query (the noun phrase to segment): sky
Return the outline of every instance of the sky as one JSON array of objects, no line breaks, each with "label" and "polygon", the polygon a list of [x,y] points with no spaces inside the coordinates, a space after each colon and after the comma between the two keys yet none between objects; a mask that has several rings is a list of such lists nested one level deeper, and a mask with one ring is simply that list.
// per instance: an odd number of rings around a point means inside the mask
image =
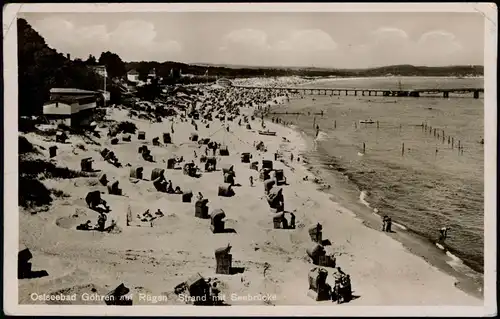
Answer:
[{"label": "sky", "polygon": [[18,16],[26,19],[45,39],[47,44],[63,53],[69,53],[72,57],[85,59],[91,54],[98,58],[103,51],[115,52],[125,61],[174,61],[188,63],[203,63],[257,66],[285,66],[351,68],[364,68],[398,64],[409,64],[423,66],[435,66],[483,64],[484,54],[484,18],[478,13],[404,13],[321,12],[299,13],[205,12],[160,12],[156,13],[24,13]]}]

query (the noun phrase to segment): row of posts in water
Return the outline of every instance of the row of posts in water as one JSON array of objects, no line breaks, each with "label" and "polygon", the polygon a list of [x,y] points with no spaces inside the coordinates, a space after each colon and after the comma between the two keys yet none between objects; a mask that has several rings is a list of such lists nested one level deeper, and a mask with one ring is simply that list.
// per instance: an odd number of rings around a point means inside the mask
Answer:
[{"label": "row of posts in water", "polygon": [[[444,129],[439,129],[433,128],[425,123],[421,123],[422,130],[426,133],[433,134],[434,137],[439,140],[442,140],[443,145],[446,140],[446,135]],[[454,137],[447,135],[447,141],[448,145],[451,145],[451,148],[454,149],[455,143]],[[463,155],[464,150],[463,145],[459,139],[457,147],[459,155]],[[401,156],[404,156],[405,150],[405,146],[403,141],[401,151]],[[363,155],[366,151],[366,145],[363,141]],[[377,129],[379,129],[379,121],[377,121]],[[438,152],[437,147],[435,151],[437,157]],[[357,130],[357,124],[355,121],[354,125]],[[402,125],[400,123],[400,130],[402,129]],[[334,125],[336,129],[336,122],[335,120]]]},{"label": "row of posts in water", "polygon": [[[437,129],[427,125],[427,123],[422,123],[420,126],[422,127],[422,131],[427,132],[425,133],[433,134],[433,136],[439,140],[442,140],[443,145],[446,141],[446,135],[444,129]],[[451,145],[451,148],[454,149],[455,143],[454,137],[447,135],[447,141],[448,145]],[[463,145],[459,139],[457,147],[459,155],[463,155]],[[316,136],[319,132],[319,125],[316,125],[316,119],[314,117],[313,128],[316,128]],[[404,157],[405,150],[404,143],[402,143],[401,154]],[[363,155],[366,151],[366,145],[363,141]],[[334,129],[336,129],[338,121],[334,120]],[[376,121],[377,130],[380,128],[379,121]],[[357,122],[354,122],[355,129],[357,129]],[[399,129],[402,130],[402,126],[400,123]],[[436,147],[436,155],[438,154],[438,150]]]},{"label": "row of posts in water", "polygon": [[[463,155],[464,150],[463,145],[459,139],[456,145],[454,137],[445,134],[445,131],[442,129],[433,128],[426,123],[422,123],[417,126],[421,126],[423,132],[433,135],[436,139],[441,140],[443,145],[447,139],[448,146],[449,144],[453,150],[457,145],[458,154]],[[316,129],[316,137],[318,134],[320,129],[316,122],[316,117],[314,117],[313,124],[313,129]],[[402,143],[401,154],[404,157],[405,150],[404,143]],[[286,124],[277,118],[276,120],[273,120],[273,122]],[[363,154],[365,154],[366,149],[366,145],[363,141]],[[380,125],[379,121],[375,121],[377,129],[379,129]],[[338,128],[337,127],[337,122],[338,121],[334,120],[334,129]],[[358,126],[356,121],[354,123],[355,130]],[[314,114],[323,116],[323,112]],[[435,151],[437,157],[438,152],[437,147]],[[399,129],[402,130],[402,126],[400,123]]]}]

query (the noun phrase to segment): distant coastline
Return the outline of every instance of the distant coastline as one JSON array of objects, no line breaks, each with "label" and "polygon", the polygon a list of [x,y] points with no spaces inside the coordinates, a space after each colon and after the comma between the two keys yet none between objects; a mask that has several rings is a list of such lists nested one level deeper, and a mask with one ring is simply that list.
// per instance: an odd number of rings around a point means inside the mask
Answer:
[{"label": "distant coastline", "polygon": [[461,65],[434,67],[407,65],[394,65],[374,68],[352,69],[323,68],[309,67],[266,67],[219,65],[199,64],[189,64],[171,61],[161,62],[125,62],[126,70],[136,70],[140,73],[147,74],[152,68],[156,69],[158,75],[168,76],[172,69],[177,70],[181,70],[183,75],[200,76],[209,78],[216,77],[238,78],[245,77],[280,77],[289,76],[312,77],[340,77],[345,78],[364,77],[411,76],[446,77],[479,77],[484,76],[484,66],[480,65]]}]

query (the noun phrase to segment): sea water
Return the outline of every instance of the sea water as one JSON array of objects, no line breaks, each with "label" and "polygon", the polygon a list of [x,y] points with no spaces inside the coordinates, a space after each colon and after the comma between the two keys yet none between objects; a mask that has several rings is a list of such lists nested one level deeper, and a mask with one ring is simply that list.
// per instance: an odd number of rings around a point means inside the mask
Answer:
[{"label": "sea water", "polygon": [[[323,171],[329,171],[328,182],[332,184],[333,200],[347,204],[356,202],[370,209],[374,214],[391,216],[396,230],[416,234],[434,244],[439,236],[439,229],[444,226],[451,227],[443,248],[451,259],[448,263],[462,272],[483,273],[484,239],[484,146],[480,142],[484,135],[484,103],[482,93],[479,99],[474,99],[471,92],[463,95],[451,94],[449,98],[443,98],[441,94],[419,97],[394,97],[372,96],[342,92],[340,96],[332,95],[328,92],[326,96],[310,95],[291,99],[289,103],[272,108],[273,112],[303,113],[290,115],[275,115],[284,121],[291,122],[312,141],[309,156]],[[324,80],[302,87],[387,89],[483,87],[483,78],[454,78],[391,77],[387,78],[370,78]],[[363,124],[358,121],[372,119],[374,124]],[[316,137],[315,125],[319,125],[320,131]]]}]

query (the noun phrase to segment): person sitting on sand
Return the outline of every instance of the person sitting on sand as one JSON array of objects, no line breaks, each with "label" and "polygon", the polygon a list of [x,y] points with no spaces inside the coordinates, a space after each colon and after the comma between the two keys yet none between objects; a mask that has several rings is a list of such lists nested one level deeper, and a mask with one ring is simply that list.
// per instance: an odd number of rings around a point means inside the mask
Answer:
[{"label": "person sitting on sand", "polygon": [[177,194],[182,194],[182,192],[179,186],[178,185],[175,189],[174,193]]},{"label": "person sitting on sand", "polygon": [[173,186],[171,181],[170,179],[167,183],[166,192],[171,194],[175,192],[174,191]]},{"label": "person sitting on sand", "polygon": [[97,224],[96,226],[97,230],[102,231],[104,231],[105,227],[105,223],[107,218],[105,214],[100,214],[98,218]]},{"label": "person sitting on sand", "polygon": [[163,212],[159,209],[155,212],[155,216],[156,215],[160,217],[163,217],[164,216]]},{"label": "person sitting on sand", "polygon": [[78,230],[90,230],[92,229],[91,222],[90,220],[87,220],[87,222],[82,224],[77,227]]}]

